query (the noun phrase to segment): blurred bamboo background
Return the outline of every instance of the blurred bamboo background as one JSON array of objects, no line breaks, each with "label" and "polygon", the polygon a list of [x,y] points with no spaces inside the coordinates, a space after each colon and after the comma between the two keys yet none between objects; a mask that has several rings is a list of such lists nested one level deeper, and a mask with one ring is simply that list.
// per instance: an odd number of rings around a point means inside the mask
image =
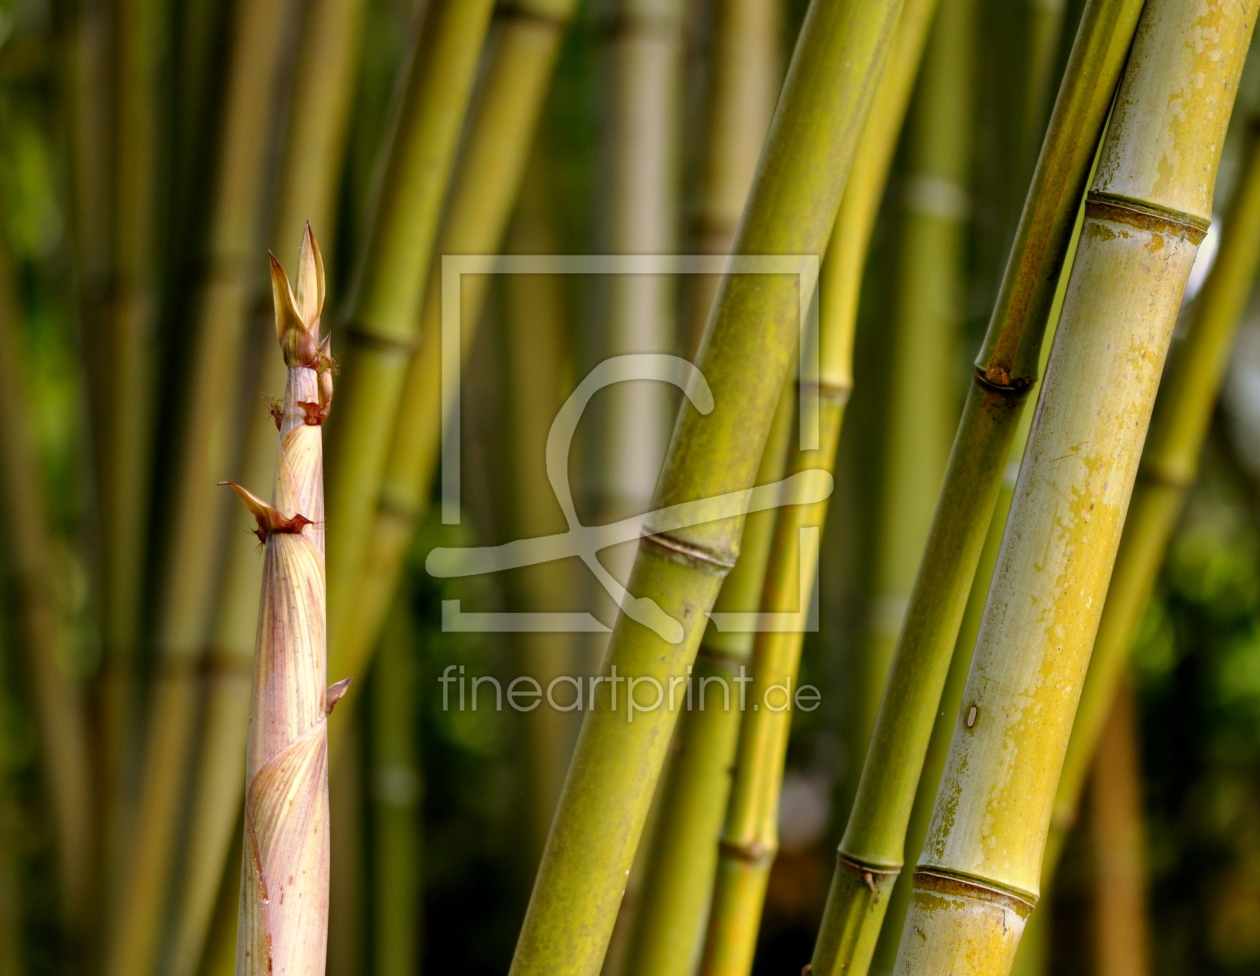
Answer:
[{"label": "blurred bamboo background", "polygon": [[[937,795],[1018,474],[1075,253],[1087,177],[1142,0],[112,0],[0,0],[0,975],[219,976],[234,971],[245,753],[262,558],[237,504],[214,484],[271,485],[276,463],[270,399],[284,392],[272,321],[267,249],[292,268],[306,220],[323,248],[338,394],[327,426],[329,680],[357,679],[330,722],[332,869],[328,976],[407,976],[435,972],[555,974],[670,976],[893,971],[912,882],[890,850],[914,867]],[[1240,976],[1260,969],[1260,301],[1260,56],[1244,67],[1215,185],[1214,219],[1191,272],[1120,547],[1051,819],[1041,892],[1013,970],[1031,976]],[[604,590],[576,558],[465,578],[439,578],[425,568],[432,549],[497,544],[566,531],[547,468],[548,433],[562,403],[602,360],[660,352],[711,365],[707,380],[751,392],[712,414],[740,449],[698,445],[703,421],[674,385],[634,380],[595,395],[566,465],[580,522],[611,523],[747,471],[763,486],[807,469],[835,472],[831,498],[750,515],[716,611],[800,613],[818,622],[805,634],[733,634],[691,619],[677,658],[699,682],[750,672],[752,698],[776,684],[818,689],[818,707],[771,714],[714,710],[578,736],[587,706],[567,708],[609,654],[651,656]],[[712,274],[470,274],[461,281],[460,348],[443,349],[443,255],[722,255],[748,244],[820,252],[820,352],[804,355],[822,393],[818,440],[804,450],[790,343],[780,280],[755,297]],[[712,599],[720,572],[697,582],[635,540],[602,551],[605,570],[634,591]],[[471,632],[452,623],[456,613],[593,612],[588,632]],[[577,794],[591,782],[625,787],[625,815],[596,850],[564,845],[600,833]],[[963,436],[979,408],[976,389],[1024,400],[982,450]],[[444,510],[442,434],[458,418],[461,519]],[[871,54],[832,93],[842,28]],[[495,694],[525,676],[555,695],[524,711]],[[921,555],[955,545],[963,565],[921,575]],[[596,880],[567,911],[563,883],[577,864]],[[561,799],[573,749],[585,749],[574,788]],[[453,354],[462,379],[457,401],[443,370]],[[1190,10],[1189,0],[1147,0],[1150,10]],[[913,701],[914,721],[880,711]],[[626,877],[595,875],[633,858]]]}]

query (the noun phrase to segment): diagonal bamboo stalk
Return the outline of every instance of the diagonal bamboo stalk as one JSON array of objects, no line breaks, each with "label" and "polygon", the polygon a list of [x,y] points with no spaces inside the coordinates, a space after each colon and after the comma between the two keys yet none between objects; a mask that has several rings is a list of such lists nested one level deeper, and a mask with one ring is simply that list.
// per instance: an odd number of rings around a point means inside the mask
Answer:
[{"label": "diagonal bamboo stalk", "polygon": [[[335,674],[359,674],[360,662],[348,658],[341,645],[359,630],[360,581],[371,553],[372,522],[389,451],[390,421],[405,402],[405,379],[417,336],[426,273],[433,251],[443,202],[493,6],[491,0],[435,0],[426,11],[384,163],[384,171],[350,309],[344,356],[345,390],[331,434],[329,496],[330,663]],[[389,604],[383,599],[376,633]]]},{"label": "diagonal bamboo stalk", "polygon": [[905,173],[901,180],[897,273],[885,350],[887,384],[882,394],[881,454],[871,572],[870,606],[857,663],[860,681],[855,753],[866,749],[933,515],[933,510],[947,464],[952,429],[958,418],[958,384],[949,364],[956,362],[965,302],[965,247],[971,209],[972,144],[975,134],[973,69],[976,25],[972,0],[940,0],[923,59],[922,76],[907,127]]},{"label": "diagonal bamboo stalk", "polygon": [[1187,276],[1211,213],[1212,184],[1254,22],[1254,11],[1238,5],[1199,6],[1154,0],[1143,13],[1087,206],[1085,224],[963,700],[915,886],[895,972],[904,976],[963,968],[978,974],[1008,973],[1027,917],[1037,899],[1046,834],[1073,717],[1098,623],[1163,363]]},{"label": "diagonal bamboo stalk", "polygon": [[[629,586],[641,605],[648,599],[680,625],[681,639],[667,640],[621,614],[614,628],[601,680],[585,718],[510,971],[517,976],[553,973],[593,975],[600,967],[676,714],[661,704],[631,721],[613,706],[614,676],[665,683],[686,673],[723,577],[737,556],[742,519],[734,518],[657,534],[650,529],[641,543]],[[902,4],[816,0],[808,11],[733,250],[737,254],[820,254],[826,244]],[[796,276],[725,275],[699,353],[699,367],[713,395],[714,408],[707,417],[685,407],[679,417],[654,500],[656,508],[752,486],[798,335]]]},{"label": "diagonal bamboo stalk", "polygon": [[0,250],[0,493],[2,497],[6,563],[16,585],[16,641],[22,651],[29,680],[39,747],[40,775],[51,818],[61,922],[71,944],[82,939],[89,916],[93,864],[94,820],[89,742],[79,693],[57,662],[62,623],[52,565],[51,541],[22,368],[14,275],[7,249]]},{"label": "diagonal bamboo stalk", "polygon": [[1136,0],[1094,0],[1085,11],[1045,142],[960,424],[931,530],[879,710],[852,813],[838,852],[838,861],[811,965],[818,976],[865,972],[888,902],[888,894],[902,864],[905,836],[919,776],[975,568],[978,563],[1023,401],[1034,380],[1041,340],[1089,169],[1141,6]]},{"label": "diagonal bamboo stalk", "polygon": [[[490,55],[447,206],[438,254],[494,253],[501,245],[561,41],[577,0],[516,0],[500,7]],[[413,528],[425,510],[437,455],[443,409],[440,391],[440,281],[436,267],[430,270],[421,311],[418,346],[407,367],[406,377],[388,449],[360,571],[344,627],[333,612],[330,660],[336,673],[359,674],[367,665],[390,604]],[[460,334],[466,349],[475,337],[484,284],[477,276],[466,283],[462,306],[467,312]]]},{"label": "diagonal bamboo stalk", "polygon": [[243,868],[236,976],[323,973],[327,953],[329,837],[326,716],[350,684],[347,679],[325,690],[326,656],[322,426],[332,401],[332,367],[328,338],[320,340],[320,316],[324,300],[324,271],[316,243],[308,225],[300,255],[295,295],[279,262],[271,258],[277,335],[288,373],[279,426],[279,450],[272,506],[236,485],[232,486],[255,517],[265,552],[247,755]]},{"label": "diagonal bamboo stalk", "polygon": [[[244,781],[244,759],[249,708],[249,690],[262,568],[251,539],[242,535],[230,541],[209,640],[203,725],[190,795],[190,815],[169,966],[174,976],[192,976],[201,958],[239,813]],[[273,252],[282,253],[285,230],[308,223],[333,240],[336,197],[344,156],[364,0],[314,0],[306,10],[296,55],[293,95],[277,189],[278,198],[272,225]],[[272,419],[258,403],[245,430],[240,476],[243,483],[266,484],[273,480],[276,461]],[[281,392],[285,382],[283,363],[260,353],[264,365],[261,388]],[[265,342],[269,353],[270,336],[250,337]]]},{"label": "diagonal bamboo stalk", "polygon": [[1260,133],[1254,122],[1239,184],[1223,225],[1219,255],[1192,308],[1186,334],[1174,348],[1156,403],[1123,535],[1057,790],[1046,855],[1045,882],[1054,872],[1064,838],[1074,822],[1083,786],[1141,619],[1188,492],[1197,478],[1199,461],[1232,346],[1260,265]]},{"label": "diagonal bamboo stalk", "polygon": [[208,265],[196,296],[186,391],[181,398],[183,431],[174,482],[173,513],[198,513],[166,538],[155,638],[158,661],[134,811],[122,812],[132,802],[121,796],[112,817],[129,826],[121,845],[120,893],[106,930],[106,976],[143,976],[154,966],[163,918],[162,911],[173,858],[180,798],[195,734],[197,671],[211,621],[226,510],[213,485],[229,472],[236,384],[251,287],[249,256],[258,246],[274,101],[293,1],[241,0],[234,12],[232,48],[210,225],[205,235]]},{"label": "diagonal bamboo stalk", "polygon": [[[631,973],[689,972],[705,943],[704,929],[719,858],[717,842],[726,815],[742,715],[738,709],[714,709],[683,713],[675,736],[679,746],[668,771],[659,815],[668,827],[656,832],[643,883],[641,913],[633,942]],[[862,264],[936,0],[906,0],[835,222],[819,289],[822,342],[848,357],[857,315],[856,295]],[[777,523],[773,509],[747,517],[738,562],[723,584],[715,609],[729,611],[758,606]],[[698,652],[692,682],[718,677],[730,682],[752,658],[755,634],[722,634],[709,627]],[[776,480],[782,475],[795,398],[793,382],[784,391],[758,474],[760,484]],[[788,552],[776,556],[777,566],[794,580],[796,572],[796,536],[789,532]],[[837,387],[851,383],[850,369],[842,362],[830,382]],[[720,932],[710,936],[711,953],[729,940]],[[729,862],[734,852],[726,849],[724,872],[737,870]],[[749,779],[746,790],[761,785],[759,780]],[[831,463],[825,450],[818,456]]]}]

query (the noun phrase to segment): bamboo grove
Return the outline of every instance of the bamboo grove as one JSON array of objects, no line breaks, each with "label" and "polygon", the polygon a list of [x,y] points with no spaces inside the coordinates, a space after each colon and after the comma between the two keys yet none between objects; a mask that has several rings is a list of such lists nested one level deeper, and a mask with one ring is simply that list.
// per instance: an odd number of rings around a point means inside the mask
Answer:
[{"label": "bamboo grove", "polygon": [[415,976],[424,971],[550,976],[1239,975],[1260,967],[1260,236],[1260,58],[1249,57],[1257,0],[1,0],[0,17],[0,976]]}]

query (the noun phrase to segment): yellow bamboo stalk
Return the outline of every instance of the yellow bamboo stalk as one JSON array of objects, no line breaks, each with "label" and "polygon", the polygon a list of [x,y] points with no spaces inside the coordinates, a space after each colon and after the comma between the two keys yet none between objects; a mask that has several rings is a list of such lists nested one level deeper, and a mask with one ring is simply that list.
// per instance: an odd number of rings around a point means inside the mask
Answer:
[{"label": "yellow bamboo stalk", "polygon": [[[586,714],[510,970],[516,976],[556,974],[591,976],[599,970],[677,713],[661,705],[627,720],[627,705],[612,708],[613,677],[657,682],[663,687],[690,667],[721,581],[737,557],[742,518],[717,518],[723,511],[711,498],[752,488],[792,355],[798,343],[798,283],[794,276],[725,275],[700,350],[698,366],[713,396],[713,410],[705,416],[687,406],[681,410],[654,499],[656,509],[697,500],[708,523],[663,531],[647,528],[629,581],[637,612],[652,603],[678,626],[662,635],[622,614],[615,624],[599,685]],[[820,254],[827,242],[901,4],[815,0],[807,13],[733,249],[735,254]]]},{"label": "yellow bamboo stalk", "polygon": [[[190,815],[169,966],[173,976],[192,976],[201,957],[239,813],[244,781],[244,759],[249,708],[249,692],[262,566],[251,538],[237,534],[229,543],[208,647],[204,716],[194,775],[190,788]],[[278,197],[271,235],[274,253],[283,253],[292,229],[307,221],[328,239],[333,239],[339,177],[342,171],[364,0],[314,0],[306,9],[295,60],[293,96],[277,190]],[[276,460],[272,419],[260,401],[253,406],[244,438],[240,480],[247,484],[267,484],[274,478]],[[284,391],[284,364],[269,355],[270,337],[261,333],[251,337],[264,364],[260,386],[274,394]]]},{"label": "yellow bamboo stalk", "polygon": [[324,972],[327,943],[329,848],[327,752],[327,714],[347,689],[348,679],[325,689],[326,643],[322,429],[332,398],[332,364],[328,339],[320,340],[320,316],[324,300],[324,272],[317,245],[308,225],[299,259],[296,294],[277,260],[271,258],[277,335],[289,373],[279,426],[279,451],[272,506],[237,485],[233,487],[259,523],[256,534],[266,546],[246,766],[245,826],[236,976],[263,976]]},{"label": "yellow bamboo stalk", "polygon": [[121,846],[120,893],[108,924],[105,970],[107,976],[144,976],[154,964],[179,819],[177,810],[194,742],[198,667],[210,629],[226,516],[225,500],[213,485],[230,473],[236,385],[252,283],[251,258],[258,250],[274,100],[293,0],[241,0],[234,12],[232,44],[210,224],[205,236],[208,263],[195,300],[187,378],[172,513],[197,513],[196,517],[180,518],[181,531],[166,533],[155,640],[158,659],[134,811],[112,813],[127,828]]},{"label": "yellow bamboo stalk", "polygon": [[[782,79],[781,30],[782,0],[720,0],[712,4],[712,20],[700,179],[692,237],[699,253],[729,254]],[[716,276],[692,276],[685,341],[679,344],[691,352],[698,346],[717,286]]]},{"label": "yellow bamboo stalk", "polygon": [[329,493],[330,547],[330,662],[336,674],[355,674],[361,670],[342,650],[342,643],[358,630],[359,585],[371,550],[372,524],[388,455],[391,420],[404,404],[404,383],[416,341],[425,284],[447,186],[493,6],[492,0],[434,0],[427,9],[385,160],[384,172],[359,270],[345,338],[344,363],[345,390],[331,437]]},{"label": "yellow bamboo stalk", "polygon": [[[705,926],[719,854],[717,840],[725,820],[742,715],[738,709],[706,709],[681,715],[676,737],[679,743],[663,788],[660,816],[669,827],[656,832],[644,880],[641,913],[633,942],[633,962],[639,974],[689,973],[705,944]],[[857,295],[863,261],[936,1],[906,0],[834,226],[819,290],[821,328],[827,348],[848,357],[857,315]],[[751,514],[745,524],[738,562],[723,584],[715,609],[727,611],[759,607],[773,538],[779,538],[774,511]],[[751,663],[755,634],[719,633],[710,626],[698,651],[693,683],[716,677],[732,682],[740,666]],[[795,401],[795,382],[786,386],[758,474],[758,483],[772,482],[782,476]],[[795,579],[797,541],[788,538],[789,551],[775,555],[777,570]],[[719,954],[730,938],[720,930],[730,920],[713,918],[707,952]],[[851,382],[848,363],[840,363],[830,381],[836,388]],[[722,869],[728,877],[737,868],[726,862],[739,854],[726,848]],[[751,908],[753,937],[760,911],[759,897]],[[745,790],[764,785],[745,774]],[[751,957],[744,953],[730,963],[736,968]],[[750,951],[747,926],[739,934]],[[760,855],[768,869],[770,850]]]},{"label": "yellow bamboo stalk", "polygon": [[1123,684],[1117,693],[1095,757],[1090,786],[1090,820],[1094,866],[1094,972],[1100,976],[1148,976],[1151,970],[1148,926],[1146,914],[1146,881],[1138,716],[1132,688]]},{"label": "yellow bamboo stalk", "polygon": [[22,369],[18,318],[13,273],[7,248],[0,248],[0,495],[4,501],[5,561],[16,585],[16,641],[21,647],[29,680],[39,747],[40,773],[51,818],[61,922],[72,943],[83,936],[82,928],[88,920],[93,873],[94,817],[89,743],[79,692],[57,661],[63,623],[52,562],[51,540]]},{"label": "yellow bamboo stalk", "polygon": [[[564,32],[575,6],[575,0],[519,0],[500,7],[489,60],[469,124],[467,138],[448,202],[438,254],[492,254],[499,248],[516,196],[533,133]],[[441,294],[436,264],[430,271],[419,326],[419,346],[410,360],[390,443],[363,560],[343,626],[333,614],[330,661],[336,673],[355,674],[365,669],[392,599],[404,555],[414,526],[425,510],[437,455],[443,411],[440,376]],[[485,282],[475,275],[464,285],[461,335],[465,353],[475,337]]]},{"label": "yellow bamboo stalk", "polygon": [[1223,225],[1219,255],[1194,304],[1185,336],[1174,349],[1160,390],[1107,598],[1058,786],[1047,849],[1045,881],[1054,872],[1064,838],[1075,821],[1084,782],[1168,544],[1184,506],[1185,497],[1197,478],[1199,461],[1231,349],[1260,265],[1260,132],[1253,121],[1239,183]]},{"label": "yellow bamboo stalk", "polygon": [[1254,11],[1237,5],[1196,6],[1171,0],[1152,0],[1143,12],[1087,206],[1085,224],[986,610],[919,870],[895,970],[899,976],[964,969],[975,974],[1007,974],[1026,919],[1037,901],[1042,858],[1058,776],[1118,544],[1156,389],[1186,278],[1210,216],[1215,170],[1254,22]]}]

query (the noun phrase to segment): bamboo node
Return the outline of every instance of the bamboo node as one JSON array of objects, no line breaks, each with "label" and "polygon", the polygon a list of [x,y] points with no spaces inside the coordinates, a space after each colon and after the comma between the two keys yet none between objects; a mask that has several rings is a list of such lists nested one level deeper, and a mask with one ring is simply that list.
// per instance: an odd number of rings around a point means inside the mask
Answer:
[{"label": "bamboo node", "polygon": [[645,532],[642,537],[643,541],[654,545],[663,551],[665,556],[673,561],[681,562],[715,575],[724,576],[735,566],[735,557],[725,553],[681,541],[667,534]]},{"label": "bamboo node", "polygon": [[987,366],[975,365],[973,369],[973,381],[983,389],[1015,399],[1025,396],[1035,382],[1035,376],[1012,376],[1010,370],[1004,365],[996,363]]},{"label": "bamboo node", "polygon": [[1210,221],[1192,214],[1160,207],[1154,204],[1118,195],[1091,190],[1086,199],[1086,217],[1120,223],[1150,232],[1166,234],[1187,240],[1196,245],[1200,244],[1210,226]]},{"label": "bamboo node", "polygon": [[995,882],[980,879],[938,867],[927,868],[920,866],[913,876],[915,890],[925,890],[948,896],[960,896],[974,900],[995,904],[1014,912],[1026,920],[1034,909],[1038,899],[1037,895],[1012,888],[1007,888]]}]

